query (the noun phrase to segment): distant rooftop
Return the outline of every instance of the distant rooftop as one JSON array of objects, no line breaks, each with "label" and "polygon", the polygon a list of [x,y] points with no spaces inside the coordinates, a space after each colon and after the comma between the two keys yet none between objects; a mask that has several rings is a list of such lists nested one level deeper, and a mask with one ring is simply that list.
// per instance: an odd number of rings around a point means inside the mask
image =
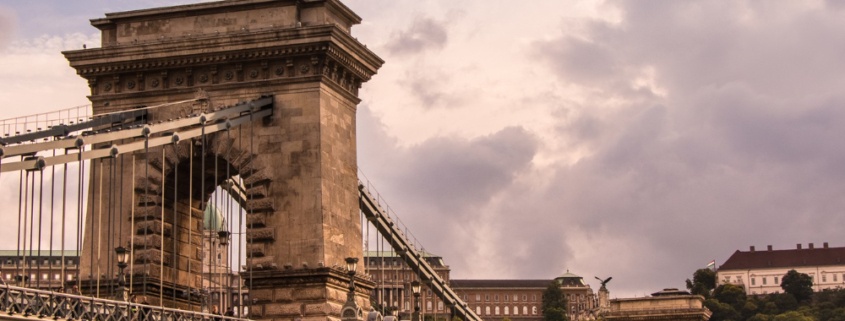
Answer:
[{"label": "distant rooftop", "polygon": [[449,281],[453,288],[545,288],[554,280],[531,280],[509,279],[453,279]]},{"label": "distant rooftop", "polygon": [[811,243],[805,248],[799,243],[795,249],[778,250],[774,250],[769,245],[766,250],[756,250],[753,246],[747,251],[742,251],[738,250],[732,254],[730,258],[723,264],[719,268],[719,270],[741,270],[757,268],[781,268],[792,267],[815,266],[841,265],[845,264],[845,247],[830,247],[825,242],[821,248],[816,247]]}]

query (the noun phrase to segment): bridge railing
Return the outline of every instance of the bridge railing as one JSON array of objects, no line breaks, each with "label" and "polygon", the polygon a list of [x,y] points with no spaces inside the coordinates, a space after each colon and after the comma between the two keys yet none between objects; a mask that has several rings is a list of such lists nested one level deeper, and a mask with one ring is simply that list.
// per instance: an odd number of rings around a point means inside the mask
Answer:
[{"label": "bridge railing", "polygon": [[359,183],[360,210],[390,244],[397,253],[439,299],[445,303],[457,315],[468,321],[482,321],[481,317],[477,315],[443,279],[426,260],[422,253],[416,249],[412,243],[407,239],[393,219],[385,214],[386,212],[363,184]]},{"label": "bridge railing", "polygon": [[230,317],[205,313],[154,306],[129,302],[76,295],[67,293],[35,289],[6,285],[1,285],[0,290],[0,311],[9,315],[21,315],[25,317],[29,317],[76,320],[119,321],[246,321],[250,319]]}]

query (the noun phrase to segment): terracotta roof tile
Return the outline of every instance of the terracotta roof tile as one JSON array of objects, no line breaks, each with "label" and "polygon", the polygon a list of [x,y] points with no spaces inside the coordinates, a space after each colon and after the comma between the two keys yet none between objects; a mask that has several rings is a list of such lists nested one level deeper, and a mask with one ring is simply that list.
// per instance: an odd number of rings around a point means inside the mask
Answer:
[{"label": "terracotta roof tile", "polygon": [[723,264],[719,268],[719,270],[731,270],[744,269],[767,268],[799,267],[810,266],[845,265],[845,247],[839,247],[837,248],[825,248],[778,250],[748,251],[743,252],[738,250]]}]

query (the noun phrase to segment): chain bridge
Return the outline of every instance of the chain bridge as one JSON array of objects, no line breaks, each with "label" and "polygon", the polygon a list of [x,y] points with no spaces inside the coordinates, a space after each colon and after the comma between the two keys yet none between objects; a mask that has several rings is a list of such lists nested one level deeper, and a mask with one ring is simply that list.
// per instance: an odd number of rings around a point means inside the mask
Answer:
[{"label": "chain bridge", "polygon": [[[469,321],[481,321],[425,260],[421,248],[358,176],[356,140],[356,112],[359,88],[375,74],[384,62],[351,35],[351,28],[362,19],[338,0],[232,0],[106,14],[90,23],[101,31],[102,46],[62,53],[90,89],[91,105],[0,121],[0,175],[8,196],[14,194],[17,204],[4,204],[6,246],[15,248],[15,277],[0,286],[0,319],[43,318],[78,320],[213,320],[234,319],[275,320],[374,320],[370,299],[376,285],[365,273],[355,273],[369,242],[363,231],[371,225],[454,315]],[[53,267],[61,271],[58,286],[46,279],[31,259],[70,251],[79,254],[78,269],[71,271],[63,258]],[[236,274],[242,303],[228,307],[226,301],[209,295],[212,286],[234,282],[230,275]],[[234,313],[220,314],[226,308],[234,308]]]}]

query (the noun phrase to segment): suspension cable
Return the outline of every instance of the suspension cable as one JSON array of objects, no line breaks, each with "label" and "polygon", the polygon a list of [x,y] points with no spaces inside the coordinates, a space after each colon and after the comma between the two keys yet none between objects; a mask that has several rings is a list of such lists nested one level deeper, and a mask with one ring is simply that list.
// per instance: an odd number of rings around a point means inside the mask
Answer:
[{"label": "suspension cable", "polygon": [[[243,269],[242,262],[243,250],[246,246],[244,244],[245,238],[243,233],[244,231],[244,219],[243,206],[239,206],[238,209],[239,213],[238,232],[238,263],[237,268],[239,277],[242,275]],[[244,307],[243,300],[243,280],[239,278],[238,296],[238,316],[242,318],[244,314],[243,307]],[[243,125],[238,125],[238,147],[243,151],[243,145],[242,141],[243,133]],[[238,179],[240,184],[242,168],[238,168],[237,171],[239,175]]]},{"label": "suspension cable", "polygon": [[17,276],[22,274],[21,256],[21,234],[22,228],[21,223],[26,204],[23,200],[24,194],[24,190],[25,181],[28,182],[28,178],[24,180],[24,175],[25,171],[19,171],[19,193],[18,216],[18,224],[16,232],[17,236],[17,245],[16,247],[17,251],[15,259],[15,269]]},{"label": "suspension cable", "polygon": [[164,245],[165,227],[164,223],[165,219],[165,203],[166,171],[166,162],[165,164],[166,156],[166,150],[165,146],[162,146],[162,160],[161,164],[162,170],[162,175],[160,191],[161,191],[161,206],[160,230],[159,259],[159,305],[163,307],[163,298],[164,286],[163,282],[164,268]]},{"label": "suspension cable", "polygon": [[172,203],[173,211],[173,225],[171,234],[172,242],[173,243],[171,256],[172,268],[172,277],[174,281],[174,287],[172,291],[172,301],[175,307],[176,297],[176,289],[175,282],[178,277],[178,270],[179,266],[178,261],[177,244],[179,239],[178,234],[178,224],[179,220],[178,213],[178,179],[179,175],[178,171],[179,165],[178,140],[174,140],[173,146],[175,158],[175,163],[173,166],[174,178],[173,199]]},{"label": "suspension cable", "polygon": [[[60,283],[63,289],[66,278],[66,247],[65,243],[66,239],[66,223],[67,189],[67,175],[68,165],[66,162],[63,166],[62,176],[63,174],[62,183],[62,199],[61,222],[61,240],[60,244],[61,252],[61,258]],[[67,155],[67,149],[64,150],[65,155]]]},{"label": "suspension cable", "polygon": [[[39,190],[38,223],[39,228],[38,228],[37,251],[37,255],[40,259],[43,255],[42,250],[41,252],[42,247],[43,211],[43,168],[38,171],[39,181]],[[44,264],[37,264],[36,267],[36,288],[40,288],[41,272],[41,266]]]}]

